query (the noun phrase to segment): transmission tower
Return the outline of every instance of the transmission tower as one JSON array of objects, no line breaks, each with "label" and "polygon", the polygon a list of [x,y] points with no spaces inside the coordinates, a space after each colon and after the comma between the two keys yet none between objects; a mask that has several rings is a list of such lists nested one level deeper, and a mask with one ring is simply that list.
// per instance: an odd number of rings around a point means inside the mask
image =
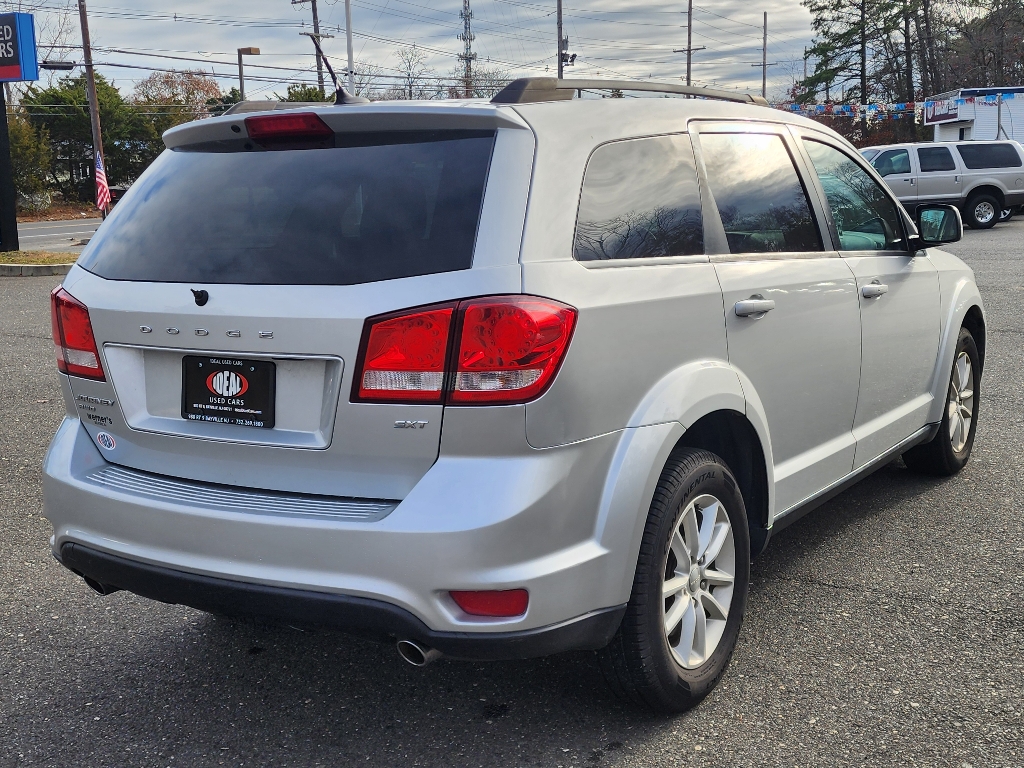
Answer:
[{"label": "transmission tower", "polygon": [[471,98],[474,94],[472,64],[478,56],[472,49],[472,43],[475,39],[471,27],[471,22],[473,15],[470,6],[470,0],[463,0],[463,8],[460,14],[464,24],[463,33],[459,35],[458,39],[464,42],[464,52],[457,57],[464,65],[463,81],[465,98]]}]

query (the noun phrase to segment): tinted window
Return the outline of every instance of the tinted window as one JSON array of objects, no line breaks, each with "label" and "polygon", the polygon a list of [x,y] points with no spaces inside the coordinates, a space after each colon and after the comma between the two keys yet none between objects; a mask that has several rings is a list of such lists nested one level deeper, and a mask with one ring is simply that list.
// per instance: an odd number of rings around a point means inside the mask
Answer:
[{"label": "tinted window", "polygon": [[337,135],[340,146],[327,149],[239,152],[165,151],[120,201],[79,262],[85,268],[106,278],[144,281],[266,284],[353,284],[470,268],[494,133]]},{"label": "tinted window", "polygon": [[710,187],[720,212],[732,253],[821,251],[822,246],[806,193],[799,179],[790,156],[781,137],[767,134],[702,134],[700,140]]},{"label": "tinted window", "polygon": [[922,172],[949,171],[956,170],[955,162],[948,148],[944,147],[925,147],[916,149]]},{"label": "tinted window", "polygon": [[882,177],[894,174],[907,174],[911,173],[911,166],[909,152],[905,149],[889,150],[880,153],[871,163]]},{"label": "tinted window", "polygon": [[1005,143],[1001,144],[957,144],[957,149],[963,160],[966,167],[970,169],[1004,168],[1021,167],[1022,161],[1016,149],[1012,145]]},{"label": "tinted window", "polygon": [[901,216],[895,203],[872,177],[852,159],[837,149],[818,142],[805,140],[805,146],[824,189],[839,236],[841,250],[906,250]]},{"label": "tinted window", "polygon": [[703,235],[699,190],[689,137],[675,135],[616,142],[598,148],[589,161],[583,187],[576,231],[575,255],[578,260],[622,259],[703,254]]}]

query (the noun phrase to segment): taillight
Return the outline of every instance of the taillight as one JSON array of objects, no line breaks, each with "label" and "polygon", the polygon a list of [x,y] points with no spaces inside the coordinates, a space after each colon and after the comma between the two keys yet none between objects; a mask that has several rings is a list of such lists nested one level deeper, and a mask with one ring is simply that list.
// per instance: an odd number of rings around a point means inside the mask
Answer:
[{"label": "taillight", "polygon": [[52,332],[58,369],[63,373],[84,378],[105,380],[87,307],[76,300],[59,285],[51,293],[51,314]]},{"label": "taillight", "polygon": [[526,589],[513,589],[511,590],[464,591],[450,591],[449,593],[453,600],[465,613],[476,616],[500,618],[516,617],[525,614],[530,599]]},{"label": "taillight", "polygon": [[[473,299],[451,304],[419,308],[370,319],[364,332],[353,388],[353,400],[399,403],[503,404],[522,403],[540,396],[550,385],[566,353],[576,320],[576,309],[545,298],[515,295]],[[452,329],[458,334],[452,343]]]},{"label": "taillight", "polygon": [[456,373],[450,403],[504,403],[523,402],[534,398],[543,392],[554,377],[567,349],[577,313],[573,308],[550,300],[525,296],[510,296],[465,301],[459,305],[461,336],[456,361]]},{"label": "taillight", "polygon": [[244,120],[249,138],[264,147],[273,149],[324,148],[333,146],[334,132],[318,115],[311,113],[302,113],[287,112],[279,114],[252,116]]},{"label": "taillight", "polygon": [[440,403],[442,399],[451,323],[455,308],[453,304],[427,308],[409,313],[384,317],[372,321],[364,335],[365,340],[358,372],[358,399],[363,400],[398,402],[427,402]]}]

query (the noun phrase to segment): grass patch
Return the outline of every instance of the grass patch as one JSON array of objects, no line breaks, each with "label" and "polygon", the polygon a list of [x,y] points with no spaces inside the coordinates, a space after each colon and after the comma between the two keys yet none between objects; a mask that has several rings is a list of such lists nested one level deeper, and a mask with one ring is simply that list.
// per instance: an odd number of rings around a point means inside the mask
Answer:
[{"label": "grass patch", "polygon": [[80,254],[74,253],[42,251],[13,251],[11,252],[0,252],[0,264],[39,265],[66,264],[75,262]]}]

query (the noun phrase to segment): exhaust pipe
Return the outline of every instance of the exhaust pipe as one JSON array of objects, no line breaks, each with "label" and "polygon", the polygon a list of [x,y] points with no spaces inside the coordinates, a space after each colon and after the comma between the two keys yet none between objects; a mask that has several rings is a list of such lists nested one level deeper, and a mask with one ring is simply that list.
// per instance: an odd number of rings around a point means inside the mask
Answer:
[{"label": "exhaust pipe", "polygon": [[402,639],[398,641],[396,646],[400,657],[413,666],[421,668],[442,657],[443,654],[437,650],[420,644],[415,641]]},{"label": "exhaust pipe", "polygon": [[87,576],[82,575],[83,579],[89,587],[99,594],[104,596],[112,594],[116,592],[121,591],[119,587],[103,584]]}]

